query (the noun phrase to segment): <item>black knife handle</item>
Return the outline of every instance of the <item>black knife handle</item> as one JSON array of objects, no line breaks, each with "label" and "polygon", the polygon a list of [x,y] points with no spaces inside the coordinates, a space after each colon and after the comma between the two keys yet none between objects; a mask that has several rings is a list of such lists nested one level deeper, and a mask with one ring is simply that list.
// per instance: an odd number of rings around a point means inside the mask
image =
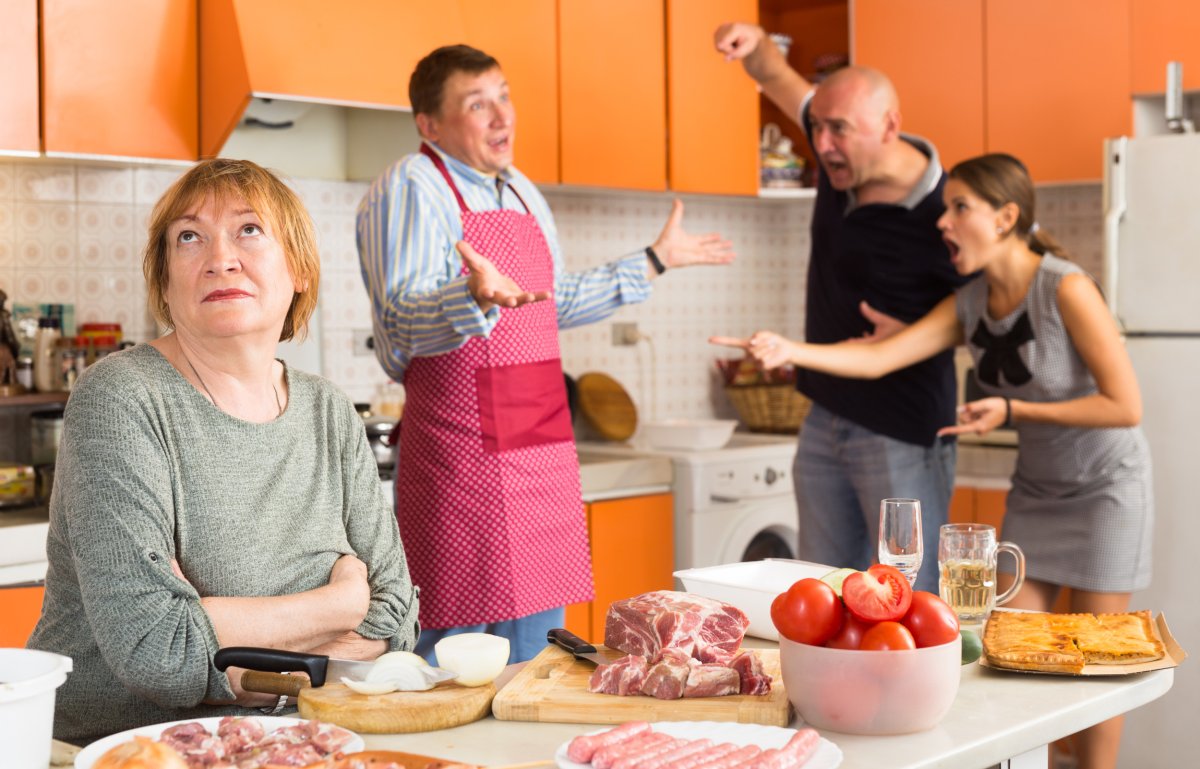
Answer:
[{"label": "black knife handle", "polygon": [[598,652],[595,646],[587,642],[564,628],[556,628],[548,631],[547,636],[547,641],[557,645],[576,656],[589,653],[594,654]]},{"label": "black knife handle", "polygon": [[218,650],[214,656],[214,665],[222,671],[231,666],[240,667],[253,670],[279,673],[301,671],[306,672],[313,687],[319,687],[325,684],[329,656],[254,647],[226,647]]}]

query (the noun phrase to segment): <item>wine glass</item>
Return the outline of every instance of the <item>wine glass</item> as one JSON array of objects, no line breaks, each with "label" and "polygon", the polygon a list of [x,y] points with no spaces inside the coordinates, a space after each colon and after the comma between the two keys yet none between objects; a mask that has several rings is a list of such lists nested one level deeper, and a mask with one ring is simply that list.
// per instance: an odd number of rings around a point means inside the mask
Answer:
[{"label": "wine glass", "polygon": [[920,569],[923,556],[923,544],[920,500],[915,499],[889,498],[881,501],[878,546],[878,559],[880,563],[893,566],[907,578],[911,585],[915,580]]}]

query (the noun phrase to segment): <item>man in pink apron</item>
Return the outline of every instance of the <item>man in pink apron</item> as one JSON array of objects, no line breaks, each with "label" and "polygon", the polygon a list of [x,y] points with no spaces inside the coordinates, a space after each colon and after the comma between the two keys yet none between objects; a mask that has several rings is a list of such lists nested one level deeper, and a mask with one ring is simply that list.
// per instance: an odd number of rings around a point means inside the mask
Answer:
[{"label": "man in pink apron", "polygon": [[565,605],[594,597],[586,522],[558,342],[557,329],[605,319],[620,306],[648,298],[650,280],[668,268],[731,261],[731,244],[716,235],[691,236],[681,228],[682,205],[677,201],[662,234],[651,248],[581,274],[564,271],[551,212],[538,190],[512,166],[515,116],[504,76],[495,59],[466,45],[436,49],[418,64],[408,85],[417,127],[425,141],[420,151],[397,162],[374,183],[358,210],[358,246],[364,279],[372,300],[376,354],[388,375],[405,384],[407,399],[401,430],[395,488],[397,517],[413,580],[421,591],[419,654],[430,656],[435,641],[455,632],[482,631],[510,637],[513,662],[532,658],[545,644],[546,629],[562,625]]}]

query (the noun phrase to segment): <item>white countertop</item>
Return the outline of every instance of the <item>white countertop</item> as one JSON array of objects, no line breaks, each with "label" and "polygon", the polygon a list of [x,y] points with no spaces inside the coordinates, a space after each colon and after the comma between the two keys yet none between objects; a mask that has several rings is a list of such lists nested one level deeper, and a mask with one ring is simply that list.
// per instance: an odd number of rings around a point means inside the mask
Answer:
[{"label": "white countertop", "polygon": [[[989,767],[1163,696],[1171,688],[1175,674],[1171,669],[1120,677],[1084,678],[992,671],[974,664],[963,667],[960,689],[952,709],[938,728],[916,734],[886,737],[855,736],[823,731],[822,735],[837,744],[845,754],[841,769],[967,769]],[[452,729],[405,735],[364,735],[367,748],[399,750],[486,766],[550,760],[560,745],[579,734],[605,727],[576,724],[533,723],[502,721],[490,718]]]}]

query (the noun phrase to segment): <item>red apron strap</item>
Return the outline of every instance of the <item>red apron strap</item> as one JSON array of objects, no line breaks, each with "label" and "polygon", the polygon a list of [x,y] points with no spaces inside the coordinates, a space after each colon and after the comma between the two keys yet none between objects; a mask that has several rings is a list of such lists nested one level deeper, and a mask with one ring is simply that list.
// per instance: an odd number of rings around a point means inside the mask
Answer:
[{"label": "red apron strap", "polygon": [[[426,143],[422,143],[420,149],[421,153],[429,157],[437,169],[442,175],[453,192],[462,212],[470,211],[452,178],[442,158]],[[506,183],[507,187],[512,191],[525,210],[526,214],[530,214],[531,210],[514,186]]]},{"label": "red apron strap", "polygon": [[454,195],[460,207],[461,212],[465,213],[470,211],[466,204],[464,199],[453,180],[442,158],[426,143],[421,143],[420,152],[430,158],[436,168],[444,178]]}]

